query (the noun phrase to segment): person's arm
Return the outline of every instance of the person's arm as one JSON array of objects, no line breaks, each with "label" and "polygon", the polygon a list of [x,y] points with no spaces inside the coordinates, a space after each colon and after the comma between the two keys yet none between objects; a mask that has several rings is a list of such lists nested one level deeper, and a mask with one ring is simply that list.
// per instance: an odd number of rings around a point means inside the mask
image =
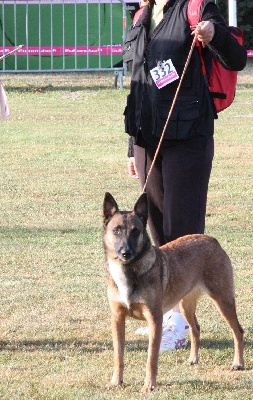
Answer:
[{"label": "person's arm", "polygon": [[[213,56],[217,58],[225,68],[232,70],[238,71],[242,70],[246,66],[247,60],[247,53],[245,47],[240,45],[234,37],[230,34],[230,28],[226,24],[224,20],[220,14],[218,7],[213,3],[208,3],[203,12],[202,17],[202,22],[199,23],[200,28],[199,37],[200,41],[205,42],[208,48],[213,55]],[[205,24],[208,20],[209,24]],[[207,37],[209,33],[210,37]]]}]

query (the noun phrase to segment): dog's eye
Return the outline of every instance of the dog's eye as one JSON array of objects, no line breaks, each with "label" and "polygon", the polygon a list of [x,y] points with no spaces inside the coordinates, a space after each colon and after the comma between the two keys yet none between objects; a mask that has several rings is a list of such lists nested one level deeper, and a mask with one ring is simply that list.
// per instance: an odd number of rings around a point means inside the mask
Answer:
[{"label": "dog's eye", "polygon": [[115,228],[114,229],[113,231],[115,235],[117,235],[121,233],[121,227],[119,226]]}]

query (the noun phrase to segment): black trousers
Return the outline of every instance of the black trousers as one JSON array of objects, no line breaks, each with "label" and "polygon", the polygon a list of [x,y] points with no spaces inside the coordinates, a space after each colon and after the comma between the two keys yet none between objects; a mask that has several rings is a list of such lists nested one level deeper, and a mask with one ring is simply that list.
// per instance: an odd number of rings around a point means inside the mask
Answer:
[{"label": "black trousers", "polygon": [[[151,234],[155,245],[160,246],[179,237],[187,234],[204,233],[208,185],[212,167],[212,163],[214,152],[214,146],[213,135],[207,138],[203,137],[198,137],[185,141],[179,142],[174,146],[161,148],[147,183],[146,191],[149,199],[149,218],[148,222]],[[142,188],[154,157],[155,148],[149,145],[145,148],[138,146],[134,146],[134,153],[136,166]]]}]

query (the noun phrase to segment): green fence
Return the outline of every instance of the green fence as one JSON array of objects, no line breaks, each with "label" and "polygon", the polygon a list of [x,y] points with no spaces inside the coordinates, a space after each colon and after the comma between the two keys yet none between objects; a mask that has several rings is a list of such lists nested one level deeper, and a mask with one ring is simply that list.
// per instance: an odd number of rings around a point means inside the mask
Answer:
[{"label": "green fence", "polygon": [[0,2],[0,56],[21,44],[25,46],[14,55],[1,60],[0,69],[11,72],[50,71],[59,71],[102,70],[106,69],[121,70],[121,49],[126,30],[132,21],[128,11],[129,7],[124,2],[117,0],[106,0],[102,1],[96,0],[17,0],[11,1],[5,0]]}]

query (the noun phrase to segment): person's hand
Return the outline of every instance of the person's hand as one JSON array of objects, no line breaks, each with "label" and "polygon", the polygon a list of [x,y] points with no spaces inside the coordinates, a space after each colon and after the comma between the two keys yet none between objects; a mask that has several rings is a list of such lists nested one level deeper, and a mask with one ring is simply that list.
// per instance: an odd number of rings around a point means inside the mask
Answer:
[{"label": "person's hand", "polygon": [[128,163],[128,170],[130,177],[134,179],[138,179],[138,175],[135,163],[135,159],[134,157],[130,157]]},{"label": "person's hand", "polygon": [[215,28],[213,23],[210,21],[203,21],[199,22],[196,28],[192,33],[193,36],[196,32],[198,32],[197,39],[204,44],[208,44],[213,38],[215,32]]}]

